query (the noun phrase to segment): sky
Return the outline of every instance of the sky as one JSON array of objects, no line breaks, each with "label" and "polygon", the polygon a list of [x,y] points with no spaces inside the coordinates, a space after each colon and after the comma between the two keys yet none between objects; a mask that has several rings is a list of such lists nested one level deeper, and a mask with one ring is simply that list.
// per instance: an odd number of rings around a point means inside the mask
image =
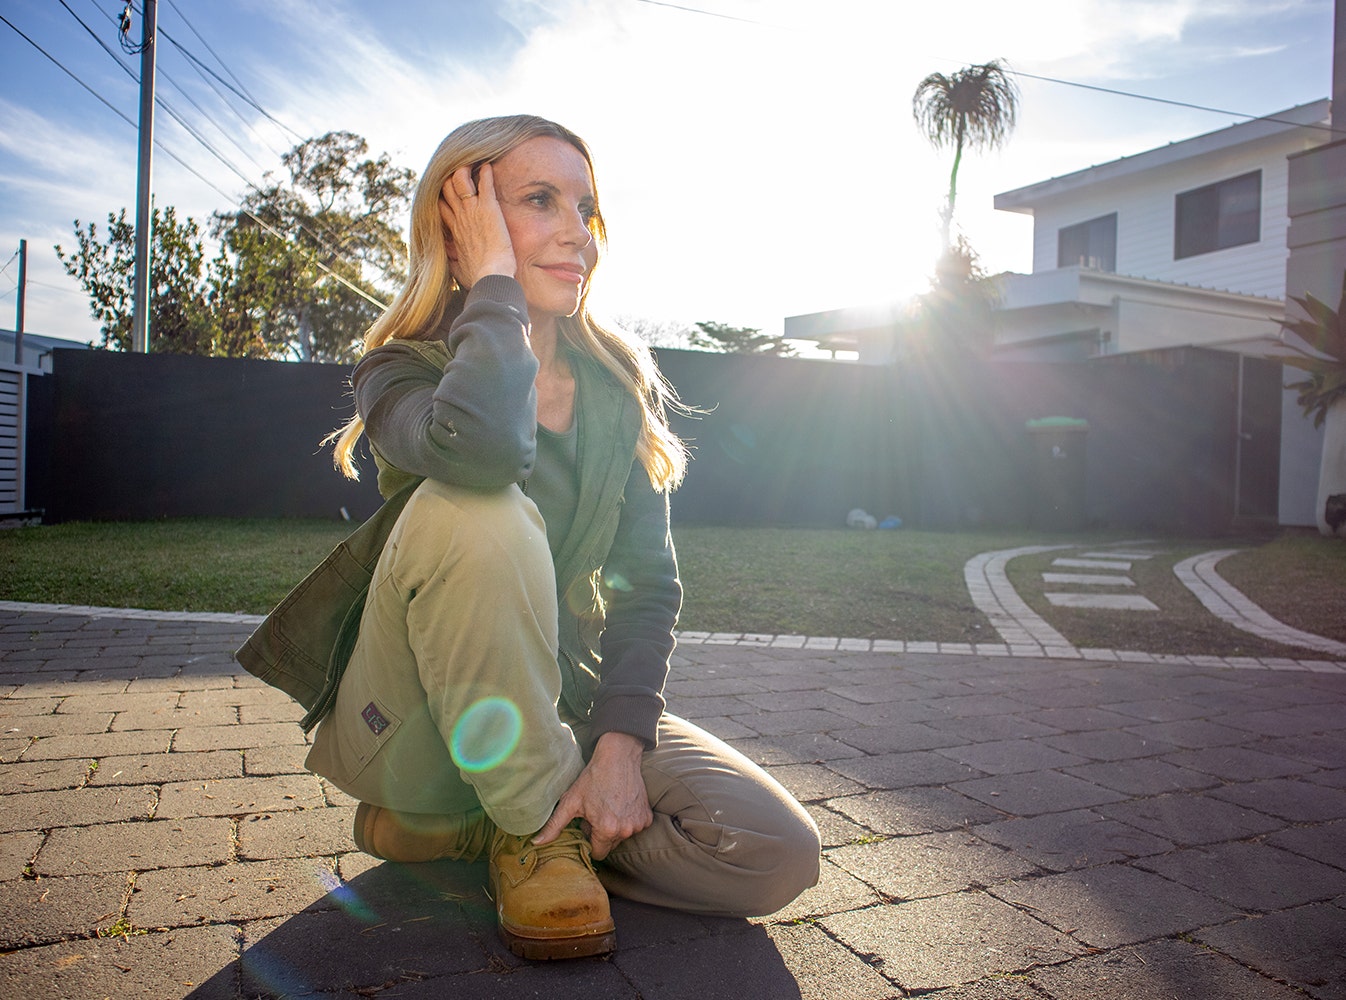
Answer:
[{"label": "sky", "polygon": [[[589,302],[602,318],[681,326],[703,319],[780,334],[785,316],[902,300],[927,288],[939,245],[939,213],[953,156],[930,146],[913,124],[910,97],[923,76],[1001,58],[1016,72],[1021,95],[1018,126],[1004,149],[964,155],[955,222],[990,272],[1031,270],[1031,218],[992,209],[994,194],[1330,96],[1333,0],[968,0],[934,5],[888,0],[482,0],[159,0],[158,94],[218,151],[213,154],[161,110],[156,114],[155,201],[201,220],[236,203],[300,139],[345,129],[419,174],[443,135],[470,118],[524,112],[555,119],[584,137],[592,149],[610,242]],[[110,211],[135,214],[139,57],[121,55],[114,21],[125,3],[105,0],[0,0],[0,328],[16,324],[19,240],[28,240],[25,331],[84,342],[102,340],[83,291],[64,271],[52,247],[74,245],[74,220],[104,222]],[[252,107],[199,66],[251,97]]]}]

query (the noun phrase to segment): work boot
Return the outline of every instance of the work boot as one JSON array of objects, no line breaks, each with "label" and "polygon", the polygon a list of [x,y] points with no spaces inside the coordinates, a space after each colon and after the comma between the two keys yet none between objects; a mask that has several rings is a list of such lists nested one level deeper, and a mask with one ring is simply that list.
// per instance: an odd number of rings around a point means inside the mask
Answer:
[{"label": "work boot", "polygon": [[385,860],[408,863],[425,862],[442,859],[476,861],[485,856],[497,828],[481,808],[455,815],[437,815],[400,812],[363,802],[357,807],[352,834],[357,847],[365,853]]},{"label": "work boot", "polygon": [[564,828],[555,840],[541,847],[533,844],[530,836],[516,836],[497,829],[490,851],[489,887],[497,909],[500,935],[514,954],[532,960],[560,959],[604,954],[615,949],[615,928],[607,896],[594,871],[589,840],[577,826]]}]

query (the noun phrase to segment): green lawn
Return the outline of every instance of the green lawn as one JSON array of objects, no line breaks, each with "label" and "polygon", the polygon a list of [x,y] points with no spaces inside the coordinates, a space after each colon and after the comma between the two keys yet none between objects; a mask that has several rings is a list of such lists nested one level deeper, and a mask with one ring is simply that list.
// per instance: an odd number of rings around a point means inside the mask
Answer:
[{"label": "green lawn", "polygon": [[[1035,544],[1109,543],[1103,536],[1068,538],[1024,532],[849,531],[841,529],[680,527],[675,532],[686,595],[680,628],[687,630],[774,633],[955,642],[996,641],[987,619],[971,605],[963,577],[963,564],[976,553]],[[0,530],[0,600],[173,610],[265,613],[343,537],[350,525],[308,520],[178,520],[146,523],[70,524]],[[1075,612],[1050,607],[1042,596],[1041,573],[1053,556],[1020,557],[1010,564],[1011,578],[1032,606],[1077,645],[1225,655],[1284,655],[1284,647],[1268,648],[1215,621],[1176,580],[1170,567],[1181,558],[1216,548],[1242,549],[1219,565],[1223,576],[1271,613],[1298,628],[1346,641],[1346,543],[1305,532],[1286,532],[1273,539],[1162,539],[1149,544],[1158,554],[1134,567],[1139,588],[1162,606],[1162,614]]]}]

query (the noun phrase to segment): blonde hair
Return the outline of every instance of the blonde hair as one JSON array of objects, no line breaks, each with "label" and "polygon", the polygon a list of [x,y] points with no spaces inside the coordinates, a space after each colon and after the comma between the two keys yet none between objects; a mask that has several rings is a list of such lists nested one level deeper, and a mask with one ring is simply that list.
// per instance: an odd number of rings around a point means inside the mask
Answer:
[{"label": "blonde hair", "polygon": [[[561,125],[536,116],[520,115],[471,121],[454,130],[440,144],[423,173],[412,201],[409,241],[409,277],[388,308],[371,326],[363,342],[366,353],[392,339],[431,340],[446,313],[460,311],[466,292],[451,275],[438,203],[444,182],[460,167],[495,161],[525,141],[540,137],[558,138],[580,151],[593,177],[592,155],[581,138]],[[681,408],[675,391],[658,370],[648,347],[596,323],[587,309],[587,286],[576,314],[557,323],[563,344],[602,365],[640,405],[642,424],[635,453],[655,487],[663,492],[677,487],[686,471],[687,448],[667,425],[666,408]],[[353,452],[365,426],[358,414],[323,442],[335,440],[333,464],[349,478],[358,479]],[[596,197],[590,229],[600,250],[605,244],[606,231]]]}]

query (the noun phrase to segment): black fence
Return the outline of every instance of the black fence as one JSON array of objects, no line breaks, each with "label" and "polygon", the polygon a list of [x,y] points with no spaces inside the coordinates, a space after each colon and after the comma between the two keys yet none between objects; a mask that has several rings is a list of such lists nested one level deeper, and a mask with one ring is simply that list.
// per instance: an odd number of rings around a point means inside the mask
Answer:
[{"label": "black fence", "polygon": [[[1072,363],[932,363],[894,368],[667,350],[658,352],[662,369],[699,416],[674,418],[675,429],[692,443],[695,455],[687,480],[673,500],[675,519],[683,523],[841,525],[852,507],[921,527],[985,525],[1103,526],[1219,533],[1228,529],[1238,513],[1275,520],[1274,498],[1249,499],[1246,483],[1277,481],[1278,449],[1241,445],[1247,426],[1279,438],[1280,367],[1215,351],[1187,349]],[[46,521],[187,517],[365,517],[378,506],[372,461],[363,462],[364,480],[353,484],[336,473],[320,440],[350,414],[346,366],[59,350],[31,420],[29,506],[44,508]],[[1088,421],[1054,445],[1025,423],[1048,416]]]}]

